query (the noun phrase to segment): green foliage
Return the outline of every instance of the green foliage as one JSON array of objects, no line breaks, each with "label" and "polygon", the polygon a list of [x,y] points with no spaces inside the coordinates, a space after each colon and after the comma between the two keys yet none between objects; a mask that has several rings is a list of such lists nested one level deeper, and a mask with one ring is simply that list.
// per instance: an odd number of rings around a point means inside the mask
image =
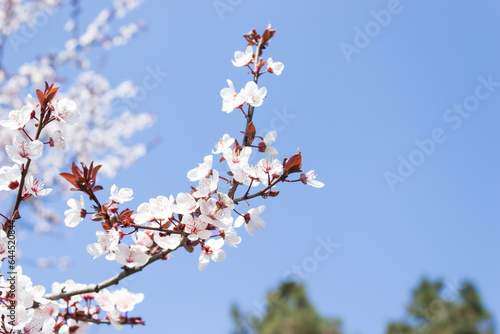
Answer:
[{"label": "green foliage", "polygon": [[234,320],[236,329],[233,334],[300,334],[341,334],[340,329],[340,320],[335,320],[325,319],[319,315],[314,307],[307,298],[305,288],[302,284],[298,284],[294,282],[287,282],[282,284],[275,290],[271,291],[268,295],[265,315],[259,318],[252,317],[248,322],[249,316],[245,317],[234,305],[231,312]]},{"label": "green foliage", "polygon": [[495,333],[491,317],[482,304],[481,299],[475,287],[469,282],[464,283],[459,289],[447,286],[440,280],[433,282],[423,278],[418,288],[413,291],[413,299],[407,309],[411,319],[408,323],[402,322],[388,324],[385,334],[493,334]]},{"label": "green foliage", "polygon": [[[486,310],[476,289],[472,283],[466,282],[458,287],[445,284],[442,280],[430,281],[424,278],[412,293],[412,299],[407,308],[409,321],[388,323],[385,334],[495,334],[492,318],[488,311]],[[268,294],[263,316],[255,317],[255,313],[244,314],[234,305],[231,310],[234,326],[233,334],[341,334],[341,322],[337,319],[329,319],[321,317],[307,297],[304,285],[292,282],[286,282]]]}]

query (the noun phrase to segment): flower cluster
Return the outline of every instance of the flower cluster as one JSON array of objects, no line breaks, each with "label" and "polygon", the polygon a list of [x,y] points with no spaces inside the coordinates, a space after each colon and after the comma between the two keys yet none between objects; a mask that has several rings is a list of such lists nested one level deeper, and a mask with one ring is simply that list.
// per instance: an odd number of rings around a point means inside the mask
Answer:
[{"label": "flower cluster", "polygon": [[[49,144],[51,147],[64,148],[64,138],[60,130],[51,135],[46,143],[40,140],[43,129],[53,122],[59,122],[68,125],[76,125],[81,117],[74,101],[66,99],[56,100],[55,97],[58,89],[46,83],[44,92],[37,90],[37,103],[29,94],[25,105],[18,109],[10,111],[8,119],[0,121],[2,127],[19,132],[12,140],[12,145],[5,145],[5,152],[15,165],[0,167],[0,190],[16,190],[22,186],[20,194],[22,201],[32,196],[36,197],[48,195],[51,191],[50,187],[45,189],[45,182],[34,177],[32,172],[28,171],[31,161],[40,159],[45,144]],[[35,134],[34,139],[28,134],[30,130]]]},{"label": "flower cluster", "polygon": [[[239,204],[258,197],[265,198],[279,196],[279,191],[274,189],[281,183],[300,183],[319,188],[323,186],[314,171],[302,172],[302,155],[299,150],[288,158],[278,160],[278,150],[274,147],[278,134],[273,130],[264,137],[256,136],[256,127],[253,121],[256,108],[262,106],[268,90],[258,86],[259,77],[266,73],[281,75],[284,65],[271,59],[264,61],[261,56],[275,32],[269,25],[261,37],[254,30],[243,36],[249,42],[245,52],[236,52],[233,64],[237,67],[247,66],[254,78],[237,94],[231,80],[228,87],[221,90],[222,111],[229,112],[240,108],[246,122],[241,143],[227,133],[223,135],[210,154],[205,156],[202,162],[187,172],[187,178],[194,184],[188,192],[153,197],[139,205],[135,211],[123,206],[132,201],[134,194],[132,189],[112,186],[105,202],[96,195],[103,187],[97,184],[97,176],[103,165],[81,163],[81,168],[73,162],[70,173],[59,173],[80,195],[78,199],[69,199],[64,221],[67,227],[76,227],[88,217],[92,222],[100,222],[102,229],[96,231],[97,241],[87,246],[87,251],[94,259],[103,256],[110,261],[115,261],[123,267],[122,272],[98,284],[84,285],[70,280],[52,285],[52,293],[46,295],[43,287],[33,287],[30,279],[21,273],[21,267],[8,267],[15,271],[7,281],[0,275],[0,288],[6,291],[0,294],[0,333],[15,331],[22,333],[84,333],[91,323],[111,324],[118,329],[125,324],[144,324],[140,317],[129,317],[127,313],[145,297],[141,294],[135,294],[122,289],[111,292],[106,288],[158,260],[171,260],[173,251],[183,248],[192,254],[199,247],[198,270],[205,270],[210,262],[220,262],[226,258],[225,245],[236,247],[243,241],[237,230],[244,226],[248,234],[253,236],[256,230],[263,230],[266,224],[262,216],[266,207],[261,205],[239,213]],[[37,90],[38,103],[30,95],[25,106],[10,113],[0,124],[18,133],[5,150],[14,164],[0,168],[0,190],[9,191],[18,190],[16,203],[11,216],[0,214],[5,220],[0,235],[0,260],[11,259],[10,242],[14,222],[20,218],[19,211],[20,204],[29,198],[47,195],[51,190],[30,171],[31,161],[41,158],[44,145],[54,148],[65,149],[63,133],[60,129],[47,136],[43,131],[48,125],[57,122],[68,126],[78,124],[81,114],[73,100],[55,98],[58,89],[46,83],[44,92]],[[17,282],[16,294],[8,294],[9,280]],[[36,132],[35,136],[29,136],[31,124]],[[230,170],[226,176],[221,173],[225,166]],[[13,315],[9,305],[17,305]],[[100,312],[106,312],[106,316],[100,318]]]},{"label": "flower cluster", "polygon": [[[5,125],[0,132],[0,146],[13,145],[13,138],[17,130],[13,130],[29,120],[29,115],[25,111],[31,108],[23,99],[27,92],[33,91],[47,81],[65,80],[65,91],[57,93],[61,98],[61,111],[70,106],[62,102],[63,98],[74,101],[81,113],[81,117],[74,131],[66,131],[63,138],[57,131],[64,131],[64,127],[73,121],[61,114],[61,122],[51,122],[47,127],[50,145],[59,149],[43,152],[46,158],[31,167],[32,172],[59,190],[65,189],[64,181],[59,176],[60,171],[74,159],[81,161],[95,160],[104,166],[102,173],[112,178],[120,168],[129,167],[148,152],[146,143],[131,143],[127,138],[153,124],[155,115],[135,111],[142,88],[127,80],[114,86],[103,75],[92,69],[93,52],[122,46],[147,27],[142,21],[131,21],[125,17],[141,4],[144,0],[115,0],[106,5],[93,17],[78,17],[85,11],[81,10],[82,1],[37,0],[33,1],[3,1],[0,13],[0,26],[2,33],[0,40],[0,53],[11,58],[26,54],[26,50],[31,49],[37,58],[28,59],[17,68],[9,68],[0,61],[0,118]],[[40,25],[54,21],[55,16],[60,19],[63,11],[71,15],[63,29],[69,31],[58,49],[33,50],[32,40],[47,38],[52,39]],[[30,204],[36,213],[33,226],[37,233],[50,232],[60,219],[59,213],[38,198],[32,198]],[[6,165],[11,159],[2,148],[0,152],[0,165]],[[6,195],[0,192],[0,201],[5,200]],[[24,103],[26,110],[18,109]]]},{"label": "flower cluster", "polygon": [[[58,302],[44,297],[46,291],[44,286],[33,286],[31,279],[23,274],[21,266],[17,266],[9,278],[0,277],[0,288],[2,299],[0,306],[0,313],[4,319],[0,332],[5,333],[20,332],[18,333],[71,334],[84,333],[89,326],[89,319],[96,323],[112,324],[116,329],[121,329],[124,324],[144,324],[140,317],[128,317],[124,314],[133,310],[136,304],[142,302],[145,295],[132,293],[123,288],[112,292],[106,289],[100,291],[77,295],[62,299]],[[52,287],[52,292],[70,291],[88,287],[83,284],[76,283],[71,279],[63,283],[53,282]],[[106,316],[100,319],[100,312],[106,312]]]}]

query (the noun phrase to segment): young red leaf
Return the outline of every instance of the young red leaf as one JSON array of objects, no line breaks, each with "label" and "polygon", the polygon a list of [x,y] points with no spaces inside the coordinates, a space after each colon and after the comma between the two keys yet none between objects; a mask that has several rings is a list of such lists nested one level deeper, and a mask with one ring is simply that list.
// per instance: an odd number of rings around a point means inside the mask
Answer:
[{"label": "young red leaf", "polygon": [[298,153],[289,158],[286,162],[284,168],[285,172],[290,173],[288,174],[292,173],[299,172],[301,167],[302,167],[301,159],[301,155],[302,154]]},{"label": "young red leaf", "polygon": [[37,89],[36,92],[38,98],[41,106],[43,106],[44,105],[45,97],[42,91],[41,91]]},{"label": "young red leaf", "polygon": [[247,127],[245,135],[246,136],[248,140],[247,139],[248,144],[251,144],[253,141],[255,137],[256,131],[256,129],[253,122],[250,122]]}]

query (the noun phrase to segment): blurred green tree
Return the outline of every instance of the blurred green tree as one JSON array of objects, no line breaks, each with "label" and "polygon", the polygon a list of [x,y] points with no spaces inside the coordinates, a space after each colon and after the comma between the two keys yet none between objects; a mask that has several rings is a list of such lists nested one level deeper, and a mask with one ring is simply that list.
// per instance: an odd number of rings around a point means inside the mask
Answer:
[{"label": "blurred green tree", "polygon": [[495,331],[491,315],[485,308],[477,291],[472,283],[466,282],[459,287],[454,287],[449,284],[444,284],[442,280],[437,280],[432,282],[424,278],[419,285],[413,292],[412,296],[413,298],[407,308],[410,320],[404,322],[388,323],[385,334],[494,334]]},{"label": "blurred green tree", "polygon": [[[406,321],[389,323],[386,328],[386,334],[495,334],[495,329],[492,317],[489,312],[485,309],[478,291],[472,283],[466,282],[460,285],[446,284],[441,280],[431,281],[424,278],[412,293],[412,299],[407,308],[408,314]],[[293,282],[286,282],[268,294],[264,313],[258,316],[254,313],[245,314],[236,306],[231,307],[231,313],[234,324],[233,334],[341,334],[341,321],[337,319],[330,319],[322,317],[308,299],[304,285]]]},{"label": "blurred green tree", "polygon": [[243,314],[236,305],[232,307],[231,312],[235,327],[232,334],[337,334],[341,334],[340,328],[341,324],[340,320],[324,318],[318,314],[315,308],[310,302],[307,297],[304,285],[293,282],[286,282],[268,294],[265,313],[262,317],[258,317],[251,314],[247,315]]}]

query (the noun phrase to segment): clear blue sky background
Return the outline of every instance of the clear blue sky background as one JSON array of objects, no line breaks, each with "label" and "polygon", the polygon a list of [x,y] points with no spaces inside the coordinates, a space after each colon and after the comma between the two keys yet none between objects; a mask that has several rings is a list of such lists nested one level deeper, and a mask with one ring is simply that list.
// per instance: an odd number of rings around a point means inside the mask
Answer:
[{"label": "clear blue sky background", "polygon": [[[114,180],[100,180],[107,190],[112,184],[135,189],[132,209],[150,198],[185,191],[191,184],[184,175],[207,155],[216,141],[226,132],[239,138],[244,123],[240,113],[223,114],[219,92],[229,77],[239,88],[250,78],[243,69],[234,68],[230,61],[235,51],[246,48],[242,34],[254,28],[262,32],[269,20],[278,31],[264,55],[286,64],[282,76],[264,76],[260,83],[268,88],[268,96],[255,115],[257,129],[271,127],[277,114],[285,112],[295,117],[279,128],[277,145],[281,158],[292,155],[299,146],[303,154],[304,170],[315,168],[326,186],[320,190],[298,184],[284,184],[278,198],[251,202],[252,207],[265,203],[267,228],[250,238],[242,229],[243,240],[238,249],[227,249],[228,259],[220,264],[211,263],[205,273],[197,270],[198,253],[177,252],[175,261],[156,263],[123,283],[129,290],[145,293],[145,300],[132,313],[143,316],[148,326],[125,330],[121,333],[227,333],[230,328],[229,306],[236,301],[246,312],[258,311],[266,295],[293,266],[311,265],[318,238],[329,238],[341,246],[304,279],[312,300],[323,315],[343,318],[346,333],[382,333],[388,321],[403,320],[410,293],[422,277],[443,278],[456,288],[456,281],[470,279],[478,286],[488,309],[495,315],[500,315],[499,257],[500,251],[500,162],[498,158],[500,91],[498,86],[455,130],[443,117],[454,104],[472,103],[479,77],[500,81],[500,3],[493,1],[401,1],[387,26],[371,31],[372,37],[347,60],[340,45],[355,45],[356,29],[377,29],[372,12],[389,8],[395,1],[233,1],[232,10],[218,15],[212,1],[147,1],[129,17],[148,21],[149,29],[124,47],[107,52],[103,72],[114,85],[128,78],[140,84],[149,67],[169,72],[168,78],[135,109],[157,113],[157,121],[152,128],[134,139],[147,142],[160,135],[163,141],[133,167],[120,173]],[[70,254],[76,264],[64,273],[25,267],[36,283],[48,285],[53,281],[71,278],[86,283],[100,281],[119,271],[119,264],[100,259],[94,260],[84,251],[87,244],[95,241],[95,226],[88,222],[70,231],[69,239],[57,241],[44,237],[44,247],[33,240],[20,246],[26,256],[33,252],[40,256]],[[387,171],[397,174],[401,158],[421,159],[416,141],[431,138],[434,129],[440,129],[446,138],[410,175],[391,189],[384,175]],[[63,10],[40,33],[41,41],[58,48],[64,39],[49,37],[53,31],[59,34],[69,11]],[[82,24],[99,11],[97,2],[83,4]],[[89,333],[109,333],[113,329],[95,326]],[[6,62],[25,61],[6,54]],[[42,42],[33,41],[33,51]]]}]

